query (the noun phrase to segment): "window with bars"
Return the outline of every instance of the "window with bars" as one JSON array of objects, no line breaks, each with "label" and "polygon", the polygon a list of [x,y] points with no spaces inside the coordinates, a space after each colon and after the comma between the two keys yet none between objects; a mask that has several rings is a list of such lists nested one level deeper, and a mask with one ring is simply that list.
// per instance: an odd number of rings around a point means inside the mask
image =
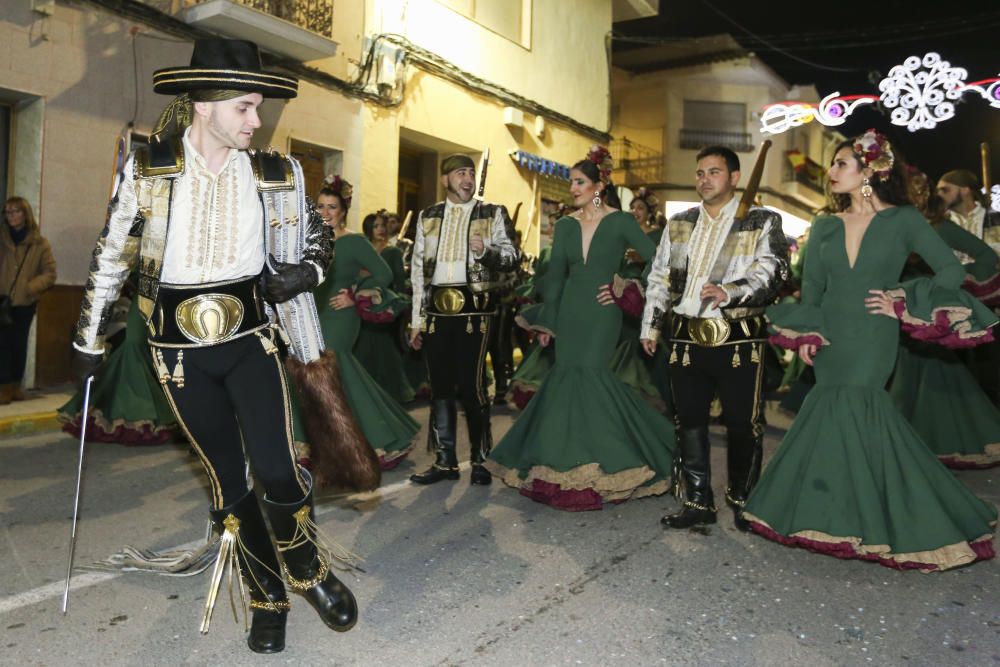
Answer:
[{"label": "window with bars", "polygon": [[750,134],[746,131],[747,117],[746,105],[742,103],[721,102],[694,100],[684,100],[684,124],[681,130],[680,143],[681,148],[700,149],[709,145],[720,145],[728,147],[737,152],[747,152],[753,148],[750,142]]}]

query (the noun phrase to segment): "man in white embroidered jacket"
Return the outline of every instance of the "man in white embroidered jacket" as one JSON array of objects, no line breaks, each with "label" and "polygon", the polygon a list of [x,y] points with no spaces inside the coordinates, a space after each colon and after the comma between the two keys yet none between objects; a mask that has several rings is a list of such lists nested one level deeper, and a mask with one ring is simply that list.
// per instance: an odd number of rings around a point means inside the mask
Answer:
[{"label": "man in white embroidered jacket", "polygon": [[429,484],[459,478],[456,448],[457,398],[462,401],[467,423],[471,448],[471,484],[490,484],[491,476],[483,464],[492,446],[489,400],[483,380],[487,347],[499,304],[499,291],[504,274],[516,268],[519,256],[508,233],[512,225],[504,206],[475,200],[475,166],[469,155],[455,154],[444,159],[441,165],[441,181],[446,190],[446,199],[422,211],[417,221],[411,264],[413,299],[410,341],[412,346],[425,349],[432,393],[429,444],[436,454],[435,463],[425,472],[410,476],[414,483]]},{"label": "man in white embroidered jacket", "polygon": [[703,204],[671,217],[665,229],[649,274],[640,338],[646,353],[653,355],[659,338],[670,347],[670,380],[677,413],[680,465],[686,497],[681,511],[660,520],[665,527],[683,528],[717,521],[712,489],[708,429],[710,405],[716,395],[720,396],[727,433],[728,484],[725,498],[733,509],[736,528],[745,531],[750,528],[740,512],[760,473],[764,422],[762,410],[762,351],[766,335],[763,310],[776,299],[778,289],[788,276],[788,251],[779,214],[765,208],[751,207],[742,219],[736,219],[739,202],[735,191],[740,178],[739,158],[727,147],[708,147],[697,155],[696,186]]},{"label": "man in white embroidered jacket", "polygon": [[[294,98],[298,80],[263,69],[255,43],[207,38],[196,42],[190,65],[154,72],[154,92],[178,95],[165,110],[153,135],[158,141],[128,158],[94,254],[74,343],[78,373],[84,377],[93,373],[102,356],[107,319],[124,280],[136,263],[139,271],[138,304],[147,323],[152,357],[167,398],[209,477],[213,520],[222,534],[220,552],[201,628],[206,633],[224,570],[231,566],[245,578],[253,618],[247,643],[254,652],[271,653],[283,650],[289,603],[282,577],[313,606],[330,629],[346,631],[354,625],[358,612],[353,594],[331,573],[330,554],[318,548],[312,508],[313,477],[296,465],[286,377],[277,346],[279,328],[288,339],[289,365],[300,381],[303,411],[327,415],[335,409],[315,402],[336,369],[324,348],[310,289],[322,280],[332,255],[330,234],[305,199],[299,163],[279,154],[247,151],[255,130],[261,125],[257,110],[265,97]],[[320,427],[309,433],[319,479],[330,467],[351,472],[334,480],[366,489],[378,485],[378,463],[366,442],[338,442]],[[262,489],[280,559],[266,527],[260,505],[246,478],[247,466]],[[324,437],[338,449],[322,458]],[[176,118],[177,134],[161,138]]]}]

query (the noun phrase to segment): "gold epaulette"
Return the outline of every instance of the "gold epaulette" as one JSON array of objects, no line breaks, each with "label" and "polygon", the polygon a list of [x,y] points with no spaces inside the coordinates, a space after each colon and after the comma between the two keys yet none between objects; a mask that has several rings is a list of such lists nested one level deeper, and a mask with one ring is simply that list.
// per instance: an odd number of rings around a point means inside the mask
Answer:
[{"label": "gold epaulette", "polygon": [[148,146],[137,148],[135,155],[135,178],[167,178],[179,176],[184,172],[185,158],[181,137],[176,137],[159,141],[155,141]]},{"label": "gold epaulette", "polygon": [[275,151],[263,151],[249,150],[251,164],[257,187],[260,192],[271,192],[290,191],[294,190],[294,183],[291,162],[283,155]]}]

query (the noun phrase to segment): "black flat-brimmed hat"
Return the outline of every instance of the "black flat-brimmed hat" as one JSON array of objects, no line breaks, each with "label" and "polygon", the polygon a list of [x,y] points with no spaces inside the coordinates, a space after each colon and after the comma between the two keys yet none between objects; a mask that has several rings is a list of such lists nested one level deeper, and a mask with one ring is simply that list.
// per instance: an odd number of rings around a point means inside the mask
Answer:
[{"label": "black flat-brimmed hat", "polygon": [[177,95],[198,90],[236,90],[259,93],[268,98],[292,98],[297,95],[298,81],[296,77],[264,71],[257,45],[249,41],[212,38],[196,40],[189,67],[168,68],[155,71],[153,75],[153,88],[155,93]]}]

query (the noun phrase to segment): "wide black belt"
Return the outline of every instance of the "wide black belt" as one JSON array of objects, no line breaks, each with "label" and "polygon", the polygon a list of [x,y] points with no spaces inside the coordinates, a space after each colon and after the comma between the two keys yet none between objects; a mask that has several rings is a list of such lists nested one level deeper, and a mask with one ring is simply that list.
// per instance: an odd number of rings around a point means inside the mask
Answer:
[{"label": "wide black belt", "polygon": [[263,301],[259,294],[258,277],[251,277],[214,283],[194,285],[177,285],[161,284],[149,323],[149,341],[152,346],[178,348],[201,347],[220,344],[254,332],[269,326]]},{"label": "wide black belt", "polygon": [[671,342],[691,343],[705,347],[715,347],[746,342],[754,342],[766,340],[767,332],[765,320],[761,315],[738,319],[710,318],[690,318],[674,313],[671,318]]},{"label": "wide black belt", "polygon": [[479,314],[483,315],[496,314],[498,302],[495,294],[491,292],[474,292],[464,285],[446,286],[432,285],[429,301],[426,310],[429,315],[440,316],[461,316]]}]

